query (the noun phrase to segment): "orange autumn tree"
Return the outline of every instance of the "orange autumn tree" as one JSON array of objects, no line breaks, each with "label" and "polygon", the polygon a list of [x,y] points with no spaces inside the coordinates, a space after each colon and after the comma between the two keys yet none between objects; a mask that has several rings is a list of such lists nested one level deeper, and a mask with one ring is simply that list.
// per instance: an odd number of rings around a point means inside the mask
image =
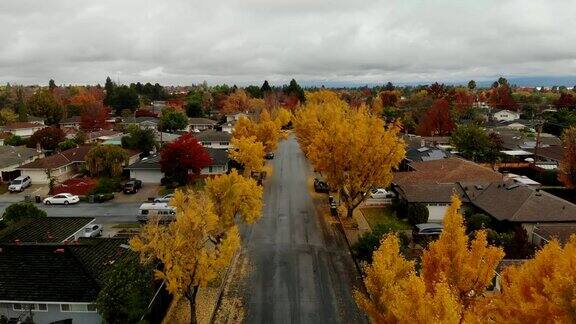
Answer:
[{"label": "orange autumn tree", "polygon": [[510,266],[503,271],[501,283],[501,294],[497,294],[490,298],[486,298],[485,302],[476,314],[477,322],[508,323],[576,323],[576,235],[573,235],[563,248],[558,241],[553,240],[536,253],[534,259],[529,260],[519,266]]},{"label": "orange autumn tree", "polygon": [[279,140],[283,137],[280,122],[272,119],[268,110],[264,109],[261,113],[258,121],[254,121],[246,117],[241,117],[237,122],[234,128],[233,134],[233,138],[239,139],[242,138],[254,137],[256,141],[262,143],[266,153],[274,151],[277,147]]},{"label": "orange autumn tree", "polygon": [[229,95],[224,101],[222,109],[222,112],[228,114],[239,112],[244,112],[252,110],[252,103],[248,94],[242,89],[239,89]]},{"label": "orange autumn tree", "polygon": [[399,137],[400,128],[398,124],[392,124],[386,125],[383,120],[369,113],[365,108],[353,109],[340,101],[334,101],[322,104],[309,103],[295,117],[294,126],[301,147],[316,170],[323,175],[330,187],[339,191],[340,198],[347,210],[347,217],[352,217],[353,212],[361,202],[366,199],[368,191],[379,186],[385,187],[389,185],[392,179],[392,171],[400,162],[405,154],[405,144]]},{"label": "orange autumn tree", "polygon": [[232,148],[229,153],[230,158],[241,164],[244,168],[244,176],[250,176],[253,171],[256,172],[261,171],[264,164],[265,149],[262,143],[256,140],[254,136],[250,137],[241,137],[239,138],[233,137],[231,141]]},{"label": "orange autumn tree", "polygon": [[468,315],[480,304],[484,302],[483,297],[494,276],[496,267],[504,255],[503,249],[487,245],[485,231],[478,231],[475,238],[471,240],[466,235],[462,216],[459,211],[461,203],[457,197],[453,197],[451,205],[448,209],[444,218],[444,229],[438,240],[432,243],[423,254],[421,271],[417,274],[414,262],[405,260],[400,254],[397,236],[387,236],[374,254],[372,264],[365,268],[365,279],[366,293],[357,290],[354,294],[358,305],[377,323],[459,323],[468,318],[473,322],[475,317]]}]

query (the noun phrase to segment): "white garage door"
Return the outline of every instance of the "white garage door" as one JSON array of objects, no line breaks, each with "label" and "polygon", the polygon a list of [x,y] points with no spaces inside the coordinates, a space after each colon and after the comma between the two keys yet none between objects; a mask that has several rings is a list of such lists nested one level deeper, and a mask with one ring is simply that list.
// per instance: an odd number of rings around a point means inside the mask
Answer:
[{"label": "white garage door", "polygon": [[133,178],[140,180],[144,183],[153,183],[160,184],[163,174],[160,170],[130,170],[130,177]]},{"label": "white garage door", "polygon": [[427,206],[429,213],[429,218],[428,222],[436,223],[440,223],[442,222],[448,206],[435,206],[427,205]]}]

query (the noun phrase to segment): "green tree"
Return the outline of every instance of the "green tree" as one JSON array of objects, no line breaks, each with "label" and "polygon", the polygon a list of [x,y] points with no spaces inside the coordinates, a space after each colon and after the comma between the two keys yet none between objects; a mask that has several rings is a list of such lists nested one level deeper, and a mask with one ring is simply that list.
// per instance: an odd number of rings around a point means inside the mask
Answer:
[{"label": "green tree", "polygon": [[53,125],[58,124],[60,120],[64,117],[64,109],[60,101],[56,97],[52,91],[46,90],[38,90],[28,101],[28,110],[32,115],[41,117],[45,118],[46,125]]},{"label": "green tree", "polygon": [[186,128],[188,124],[187,116],[183,113],[173,108],[166,108],[162,110],[162,114],[160,119],[161,127],[161,131],[174,132]]},{"label": "green tree", "polygon": [[425,223],[428,223],[429,213],[428,209],[425,204],[419,203],[415,203],[408,206],[408,222],[413,225]]},{"label": "green tree", "polygon": [[74,148],[78,146],[75,140],[71,139],[65,139],[65,140],[59,143],[58,144],[58,149],[61,151],[63,151]]},{"label": "green tree", "polygon": [[470,80],[468,83],[468,89],[473,90],[475,89],[477,85],[475,81],[474,80]]},{"label": "green tree", "polygon": [[265,95],[271,92],[273,90],[266,79],[260,89],[262,94]]},{"label": "green tree", "polygon": [[113,324],[134,323],[138,323],[141,317],[146,313],[148,304],[152,298],[154,291],[152,267],[144,265],[141,265],[136,257],[131,256],[116,263],[105,273],[101,289],[96,300],[96,307],[106,323]]},{"label": "green tree", "polygon": [[253,98],[263,98],[263,94],[260,87],[253,85],[251,85],[244,88],[244,90]]},{"label": "green tree", "polygon": [[49,82],[49,89],[51,90],[53,90],[58,86],[54,83],[56,82],[52,79],[50,79]]},{"label": "green tree", "polygon": [[130,125],[127,131],[128,135],[123,137],[122,138],[122,147],[126,148],[135,149],[142,151],[146,156],[151,151],[159,147],[155,137],[155,131],[152,129],[143,129],[135,125]]},{"label": "green tree", "polygon": [[493,162],[498,159],[501,143],[499,143],[499,139],[492,135],[492,137],[479,127],[475,125],[470,124],[468,125],[461,125],[451,134],[451,142],[458,152],[459,155],[476,162]]},{"label": "green tree", "polygon": [[18,115],[15,114],[12,109],[8,108],[4,108],[0,109],[0,125],[5,125],[9,123],[16,122],[14,121],[18,120]]},{"label": "green tree", "polygon": [[112,106],[114,94],[114,89],[115,91],[116,86],[112,81],[110,77],[107,77],[106,79],[104,88],[106,93],[105,96],[104,100],[104,104],[107,106]]},{"label": "green tree", "polygon": [[399,237],[401,245],[401,250],[406,256],[408,249],[409,239],[405,233],[396,231],[396,230],[384,224],[379,224],[370,232],[368,232],[360,236],[357,242],[352,245],[352,251],[355,257],[359,260],[367,262],[372,262],[372,256],[374,251],[378,248],[383,237],[388,234],[395,233]]},{"label": "green tree", "polygon": [[47,216],[46,212],[38,208],[33,204],[29,202],[18,202],[11,205],[7,207],[2,216],[4,221],[9,225],[17,222],[23,219],[32,218],[38,218]]},{"label": "green tree", "polygon": [[122,167],[128,162],[128,155],[122,147],[114,145],[97,145],[88,152],[86,156],[86,162],[87,168],[91,175],[103,176],[108,177],[115,178],[120,176],[122,172]]},{"label": "green tree", "polygon": [[186,98],[186,103],[185,107],[187,116],[190,117],[204,117],[204,113],[202,105],[203,101],[203,97],[201,92],[199,91],[191,91]]},{"label": "green tree", "polygon": [[27,121],[28,117],[26,103],[25,105],[24,95],[22,87],[18,87],[17,90],[17,98],[16,109],[18,116],[18,120],[22,122]]},{"label": "green tree", "polygon": [[13,146],[20,146],[26,144],[26,140],[21,137],[13,134],[4,140],[4,144],[6,145]]},{"label": "green tree", "polygon": [[287,87],[285,87],[284,92],[288,95],[292,95],[298,98],[301,104],[305,103],[306,99],[304,91],[301,86],[297,83],[295,79],[292,79]]},{"label": "green tree", "polygon": [[139,98],[136,90],[127,86],[123,85],[114,88],[112,92],[111,98],[107,99],[110,101],[110,106],[113,107],[117,115],[120,115],[122,111],[126,109],[132,112],[136,110],[139,106]]}]

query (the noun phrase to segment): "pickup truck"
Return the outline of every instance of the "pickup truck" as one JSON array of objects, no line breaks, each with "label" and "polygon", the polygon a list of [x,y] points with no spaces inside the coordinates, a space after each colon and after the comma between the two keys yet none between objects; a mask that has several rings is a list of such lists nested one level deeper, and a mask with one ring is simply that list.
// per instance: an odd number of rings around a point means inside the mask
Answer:
[{"label": "pickup truck", "polygon": [[123,191],[126,194],[133,194],[138,192],[138,190],[142,188],[142,181],[140,180],[134,179],[130,179],[129,181],[124,184]]}]

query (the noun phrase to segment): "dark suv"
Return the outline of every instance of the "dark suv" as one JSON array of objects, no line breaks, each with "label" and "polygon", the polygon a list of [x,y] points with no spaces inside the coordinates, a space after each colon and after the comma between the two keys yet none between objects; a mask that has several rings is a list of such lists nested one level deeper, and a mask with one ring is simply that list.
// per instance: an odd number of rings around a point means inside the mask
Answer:
[{"label": "dark suv", "polygon": [[320,193],[329,193],[329,187],[327,183],[317,178],[315,178],[314,181],[314,188],[315,192]]},{"label": "dark suv", "polygon": [[133,194],[138,192],[138,190],[142,188],[142,181],[140,180],[135,179],[131,179],[127,182],[126,182],[123,188],[123,192],[126,194]]}]

